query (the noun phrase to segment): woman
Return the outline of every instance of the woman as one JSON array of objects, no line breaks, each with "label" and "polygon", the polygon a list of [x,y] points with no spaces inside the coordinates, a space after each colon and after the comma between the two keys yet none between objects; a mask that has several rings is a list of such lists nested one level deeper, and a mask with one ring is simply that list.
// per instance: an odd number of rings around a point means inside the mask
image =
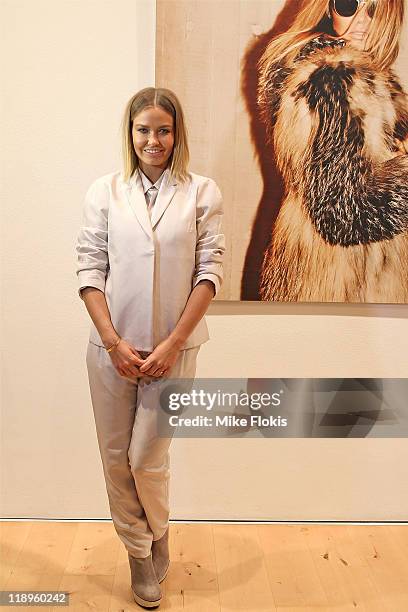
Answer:
[{"label": "woman", "polygon": [[224,250],[224,237],[221,232],[222,203],[220,191],[213,180],[186,170],[189,156],[183,112],[177,97],[166,88],[146,88],[134,95],[128,102],[123,121],[124,171],[102,176],[92,183],[85,197],[83,220],[77,241],[79,292],[92,320],[87,355],[87,367],[98,440],[113,523],[128,552],[134,599],[143,607],[156,607],[161,601],[160,582],[165,578],[169,563],[168,539],[169,499],[169,446],[171,438],[159,436],[160,394],[166,378],[194,378],[199,347],[208,340],[208,330],[203,316],[222,281],[222,257]]},{"label": "woman", "polygon": [[263,300],[296,301],[408,302],[408,159],[407,152],[408,112],[407,97],[390,67],[397,57],[404,10],[403,0],[306,0],[290,29],[270,42],[260,61],[258,103],[285,185],[285,196],[272,232],[271,241],[264,258],[261,277],[261,296]]}]

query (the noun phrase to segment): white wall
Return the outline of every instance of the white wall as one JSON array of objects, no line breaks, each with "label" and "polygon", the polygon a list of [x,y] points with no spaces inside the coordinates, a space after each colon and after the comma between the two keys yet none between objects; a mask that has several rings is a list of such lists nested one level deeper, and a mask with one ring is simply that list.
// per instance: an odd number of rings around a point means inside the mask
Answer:
[{"label": "white wall", "polygon": [[[119,122],[126,101],[137,89],[154,84],[154,48],[155,6],[153,0],[2,0],[3,90],[3,242],[2,366],[1,517],[98,518],[109,516],[86,376],[85,355],[89,324],[87,314],[76,293],[74,247],[85,190],[93,179],[120,166]],[[172,517],[186,519],[345,519],[356,520],[407,519],[408,497],[406,470],[408,451],[405,439],[300,439],[190,440],[174,439],[172,446]],[[406,355],[408,306],[252,304],[214,303],[208,319],[212,341],[202,347],[197,375],[243,377],[407,377]]]},{"label": "white wall", "polygon": [[127,100],[141,87],[154,85],[154,48],[155,4],[150,0],[1,0],[3,77],[3,130],[2,165],[4,177],[3,198],[3,281],[6,288],[3,295],[1,340],[3,356],[2,516],[95,517],[106,514],[106,503],[86,376],[85,355],[88,330],[88,315],[76,293],[75,258],[74,250],[85,190],[96,177],[120,167],[120,121]]}]

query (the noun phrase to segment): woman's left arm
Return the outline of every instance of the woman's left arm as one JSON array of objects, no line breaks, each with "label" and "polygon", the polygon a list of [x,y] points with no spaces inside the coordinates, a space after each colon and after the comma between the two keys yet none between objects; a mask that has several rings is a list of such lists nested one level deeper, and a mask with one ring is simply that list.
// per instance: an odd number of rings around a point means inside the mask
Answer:
[{"label": "woman's left arm", "polygon": [[182,347],[206,312],[211,301],[218,292],[223,281],[223,269],[222,260],[225,249],[225,239],[221,229],[223,210],[221,193],[215,182],[211,179],[206,179],[204,183],[199,186],[197,194],[197,236],[195,256],[195,269],[192,281],[192,290],[182,314],[176,326],[167,338],[158,345],[140,368],[142,373],[154,376],[161,376],[161,372],[169,370],[174,364]]}]

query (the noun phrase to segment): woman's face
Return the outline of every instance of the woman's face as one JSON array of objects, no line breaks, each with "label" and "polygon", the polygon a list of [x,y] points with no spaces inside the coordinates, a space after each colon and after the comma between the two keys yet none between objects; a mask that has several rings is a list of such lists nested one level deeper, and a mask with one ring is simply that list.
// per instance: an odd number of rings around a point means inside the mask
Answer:
[{"label": "woman's face", "polygon": [[361,49],[364,49],[366,41],[372,18],[370,16],[367,10],[367,1],[360,4],[355,14],[349,17],[345,17],[338,14],[335,9],[335,2],[331,2],[331,12],[333,28],[337,35],[348,41],[354,46]]},{"label": "woman's face", "polygon": [[146,108],[134,117],[132,128],[132,135],[134,148],[139,160],[142,170],[146,170],[152,166],[159,168],[165,169],[174,147],[174,132],[173,117],[159,106],[155,106]]}]

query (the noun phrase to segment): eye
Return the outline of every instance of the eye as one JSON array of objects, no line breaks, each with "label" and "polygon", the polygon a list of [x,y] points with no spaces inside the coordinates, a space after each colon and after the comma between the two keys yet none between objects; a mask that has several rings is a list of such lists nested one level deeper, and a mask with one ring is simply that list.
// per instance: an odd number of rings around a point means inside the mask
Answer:
[{"label": "eye", "polygon": [[171,132],[170,131],[168,128],[162,128],[160,131],[163,133],[167,134]]},{"label": "eye", "polygon": [[147,132],[147,128],[140,127],[136,129],[138,130],[137,131],[142,133],[146,133]]}]

